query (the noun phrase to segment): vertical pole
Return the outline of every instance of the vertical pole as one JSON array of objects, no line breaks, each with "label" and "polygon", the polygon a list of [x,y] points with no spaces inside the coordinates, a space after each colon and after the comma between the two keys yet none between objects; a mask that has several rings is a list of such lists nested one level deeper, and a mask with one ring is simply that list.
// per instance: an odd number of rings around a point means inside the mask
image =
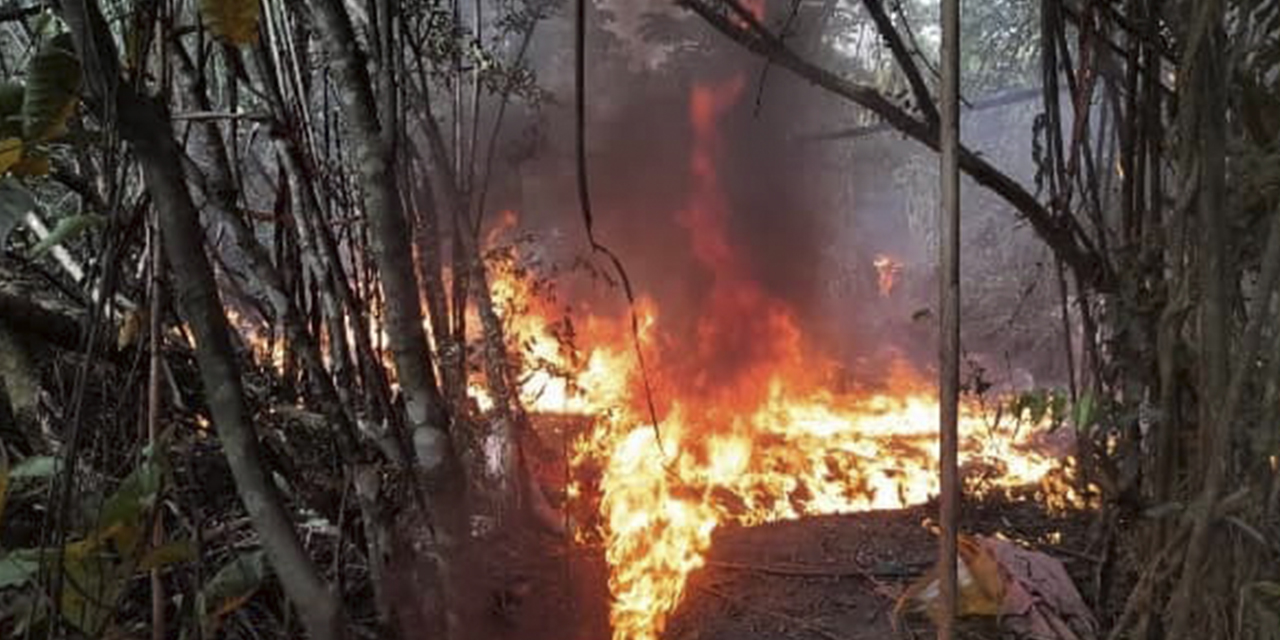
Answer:
[{"label": "vertical pole", "polygon": [[[163,281],[163,256],[159,221],[156,217],[151,235],[151,262],[148,322],[149,350],[148,386],[147,391],[147,438],[154,457],[164,455],[157,442],[161,407],[160,382],[162,358],[162,308],[161,300]],[[160,568],[152,568],[150,572],[152,619],[151,640],[164,640],[166,636],[165,604],[166,598]],[[164,543],[163,513],[160,501],[157,501],[153,518],[151,548],[157,548]]]},{"label": "vertical pole", "polygon": [[942,28],[940,119],[940,165],[941,197],[939,258],[940,276],[940,441],[941,535],[939,558],[942,608],[938,630],[938,640],[954,640],[958,599],[957,586],[957,523],[959,495],[958,466],[958,413],[960,333],[959,329],[960,297],[959,267],[960,191],[958,160],[959,134],[959,0],[941,0]]}]

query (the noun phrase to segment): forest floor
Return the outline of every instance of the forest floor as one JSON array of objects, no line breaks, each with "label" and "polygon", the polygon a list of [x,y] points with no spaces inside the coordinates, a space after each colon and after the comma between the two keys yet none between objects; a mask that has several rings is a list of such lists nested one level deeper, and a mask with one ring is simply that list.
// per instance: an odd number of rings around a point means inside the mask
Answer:
[{"label": "forest floor", "polygon": [[[893,625],[896,598],[933,566],[938,540],[923,523],[937,512],[933,504],[908,509],[806,518],[752,527],[728,526],[716,531],[705,566],[690,577],[682,604],[670,618],[663,636],[665,640],[790,640],[801,638],[844,640],[933,637],[928,619],[912,617]],[[540,550],[535,536],[511,536],[496,546],[504,551],[488,554],[488,574],[498,595],[516,585],[515,598],[490,610],[492,623],[483,637],[531,640],[608,640],[607,573],[600,548],[577,546],[566,555],[562,541]],[[1035,502],[991,498],[967,503],[961,516],[964,533],[1002,535],[1061,560],[1087,601],[1097,559],[1070,544],[1087,540],[1088,513],[1051,515]],[[1002,637],[993,620],[977,620],[963,624],[961,638],[993,639]]]}]

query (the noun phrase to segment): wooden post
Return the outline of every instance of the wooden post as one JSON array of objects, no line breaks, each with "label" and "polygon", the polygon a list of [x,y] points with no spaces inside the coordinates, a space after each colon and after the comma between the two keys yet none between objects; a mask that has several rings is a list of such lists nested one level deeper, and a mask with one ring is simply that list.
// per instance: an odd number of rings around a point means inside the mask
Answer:
[{"label": "wooden post", "polygon": [[[147,395],[147,438],[153,458],[165,455],[157,441],[159,430],[161,404],[160,385],[162,358],[162,310],[161,297],[163,289],[163,259],[160,226],[157,218],[151,231],[150,256],[151,263],[148,322],[149,351],[149,369]],[[150,569],[152,619],[151,640],[164,640],[166,636],[165,591],[160,567]],[[152,536],[151,543],[153,549],[164,544],[163,505],[162,500],[158,499],[154,508]],[[156,216],[160,215],[157,209]]]},{"label": "wooden post", "polygon": [[940,118],[940,170],[941,194],[939,258],[940,286],[939,296],[940,316],[940,439],[941,537],[939,551],[939,573],[942,613],[938,620],[938,640],[954,640],[958,604],[957,581],[957,520],[960,497],[958,471],[958,410],[960,334],[959,327],[960,299],[959,264],[960,194],[958,158],[959,138],[959,0],[941,0],[942,32]]}]

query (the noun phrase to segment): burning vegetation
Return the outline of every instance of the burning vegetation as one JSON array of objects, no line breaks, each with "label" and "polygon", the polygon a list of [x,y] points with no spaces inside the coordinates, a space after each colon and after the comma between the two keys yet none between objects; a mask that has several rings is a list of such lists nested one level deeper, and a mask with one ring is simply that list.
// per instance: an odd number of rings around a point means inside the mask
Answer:
[{"label": "burning vegetation", "polygon": [[[963,638],[1275,640],[1280,623],[1280,181],[1275,170],[1280,132],[1280,0],[966,3],[961,46],[934,60],[940,26],[933,1],[523,0],[122,3],[15,0],[0,10],[0,625],[0,637],[136,639],[767,640],[804,636],[864,640],[952,628],[946,577],[955,558]],[[951,438],[940,438],[939,417],[957,414],[961,500],[951,500]],[[967,177],[960,195],[935,189],[938,148]],[[961,232],[937,222],[940,198],[964,212]],[[964,69],[963,103],[933,71]],[[964,276],[930,266],[961,245]],[[970,366],[957,406],[951,393],[961,355]],[[966,306],[933,301],[958,280]],[[962,139],[946,124],[957,110],[966,122]]]},{"label": "burning vegetation", "polygon": [[[710,288],[696,312],[697,324],[691,335],[676,335],[664,329],[660,303],[645,297],[636,302],[637,332],[632,333],[628,315],[612,317],[590,314],[573,319],[572,342],[567,341],[553,307],[540,298],[531,283],[536,277],[509,267],[494,269],[493,297],[507,317],[508,342],[531,366],[521,388],[530,411],[587,416],[592,425],[572,445],[572,482],[567,509],[592,526],[571,532],[580,543],[601,541],[608,564],[613,636],[616,640],[656,640],[683,597],[688,576],[703,565],[715,531],[727,523],[750,526],[806,517],[903,508],[924,504],[938,492],[937,399],[930,381],[902,358],[887,362],[879,377],[836,392],[841,368],[805,336],[792,309],[754,281],[726,235],[731,212],[716,170],[719,160],[718,118],[740,99],[746,82],[742,75],[694,87],[688,102],[694,139],[688,166],[694,181],[687,205],[677,214],[702,269],[710,274]],[[1040,497],[1061,506],[1080,506],[1062,441],[1046,440],[1047,414],[1009,416],[1004,424],[975,400],[965,402],[961,423],[963,463],[973,468],[969,490],[976,495],[1013,488],[1041,487]],[[882,255],[875,260],[882,295],[889,295],[898,266]]]}]

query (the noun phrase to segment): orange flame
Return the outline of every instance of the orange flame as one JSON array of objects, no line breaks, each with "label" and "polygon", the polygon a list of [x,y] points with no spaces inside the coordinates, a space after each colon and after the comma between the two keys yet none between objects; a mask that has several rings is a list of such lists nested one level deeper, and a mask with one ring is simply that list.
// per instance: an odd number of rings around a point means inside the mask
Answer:
[{"label": "orange flame", "polygon": [[[567,412],[596,416],[595,427],[574,444],[574,469],[598,468],[600,527],[609,568],[614,640],[652,640],[660,637],[669,614],[679,605],[688,575],[702,565],[714,531],[726,523],[749,525],[805,516],[903,507],[922,503],[937,492],[937,406],[932,388],[906,362],[890,365],[878,390],[836,394],[828,389],[837,367],[807,343],[793,311],[755,282],[727,239],[729,207],[715,167],[723,146],[717,126],[746,86],[740,77],[693,88],[689,108],[694,137],[690,160],[693,183],[688,202],[676,218],[688,233],[694,255],[712,278],[695,329],[689,337],[663,333],[656,303],[646,297],[638,305],[641,341],[658,405],[659,426],[652,424],[627,319],[587,315],[574,336],[581,353],[564,351],[548,320],[555,310],[531,301],[532,289],[514,282],[515,273],[496,273],[493,294],[505,310],[523,309],[527,317],[510,320],[512,343],[559,366],[527,377],[522,389],[533,410]],[[994,433],[977,407],[965,406],[961,418],[962,460],[999,466],[998,487],[1060,481],[1057,458],[1039,453],[1027,428],[1016,438]],[[882,256],[881,292],[891,291],[897,264]],[[1071,501],[1069,485],[1046,489]],[[570,486],[570,496],[585,495],[586,487]]]},{"label": "orange flame", "polygon": [[878,274],[878,284],[879,292],[882,297],[887,297],[892,293],[897,275],[901,271],[902,265],[892,258],[886,255],[881,254],[876,256],[873,262]]}]

